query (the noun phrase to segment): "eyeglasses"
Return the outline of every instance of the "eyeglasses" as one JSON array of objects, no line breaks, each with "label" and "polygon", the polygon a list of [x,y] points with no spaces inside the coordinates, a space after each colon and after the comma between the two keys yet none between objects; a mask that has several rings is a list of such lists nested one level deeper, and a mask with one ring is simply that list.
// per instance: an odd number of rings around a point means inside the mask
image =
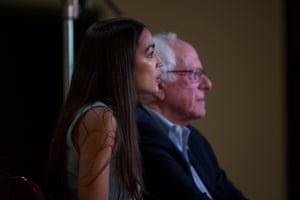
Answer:
[{"label": "eyeglasses", "polygon": [[198,68],[194,70],[168,70],[163,72],[168,73],[177,73],[179,75],[193,75],[193,79],[196,81],[201,82],[203,79],[203,75],[206,75],[205,71],[202,69]]}]

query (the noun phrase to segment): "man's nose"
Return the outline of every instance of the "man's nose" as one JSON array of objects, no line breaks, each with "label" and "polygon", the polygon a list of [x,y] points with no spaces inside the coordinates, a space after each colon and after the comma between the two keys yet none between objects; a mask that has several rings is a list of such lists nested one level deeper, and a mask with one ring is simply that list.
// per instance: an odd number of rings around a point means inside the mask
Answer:
[{"label": "man's nose", "polygon": [[207,90],[210,90],[212,87],[212,83],[210,79],[209,79],[207,75],[203,74],[203,77],[199,85],[199,88]]}]

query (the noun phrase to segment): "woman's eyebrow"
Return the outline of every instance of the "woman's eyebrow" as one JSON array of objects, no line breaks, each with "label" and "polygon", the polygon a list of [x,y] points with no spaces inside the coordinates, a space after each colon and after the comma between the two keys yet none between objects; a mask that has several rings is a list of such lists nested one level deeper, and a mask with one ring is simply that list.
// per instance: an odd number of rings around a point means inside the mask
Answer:
[{"label": "woman's eyebrow", "polygon": [[148,46],[147,47],[145,50],[146,52],[151,48],[155,48],[155,44],[153,44],[155,43],[151,44]]}]

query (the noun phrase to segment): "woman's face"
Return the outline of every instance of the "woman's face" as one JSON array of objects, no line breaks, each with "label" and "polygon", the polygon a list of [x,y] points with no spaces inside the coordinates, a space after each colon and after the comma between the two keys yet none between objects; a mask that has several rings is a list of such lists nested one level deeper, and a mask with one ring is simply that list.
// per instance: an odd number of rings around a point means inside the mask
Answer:
[{"label": "woman's face", "polygon": [[158,92],[158,84],[160,81],[160,68],[162,65],[162,61],[156,53],[153,40],[152,35],[148,29],[145,27],[139,39],[137,48],[136,53],[136,57],[134,67],[134,78],[138,94],[153,94]]}]

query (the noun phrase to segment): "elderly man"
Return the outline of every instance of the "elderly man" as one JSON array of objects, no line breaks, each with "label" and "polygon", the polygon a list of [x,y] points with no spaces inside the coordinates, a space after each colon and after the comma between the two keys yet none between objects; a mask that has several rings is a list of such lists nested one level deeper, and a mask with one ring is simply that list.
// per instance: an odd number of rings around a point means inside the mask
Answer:
[{"label": "elderly man", "polygon": [[143,160],[143,172],[146,192],[144,196],[146,200],[172,200],[176,199],[189,200],[207,200],[211,199],[238,200],[246,199],[243,195],[226,177],[225,173],[219,166],[218,162],[210,145],[201,133],[191,126],[189,124],[194,120],[204,117],[206,113],[205,104],[205,92],[212,88],[212,84],[210,80],[204,72],[203,67],[196,51],[189,43],[178,38],[175,33],[155,34],[154,39],[157,52],[163,61],[165,65],[162,69],[162,75],[158,93],[150,100],[145,104],[140,105],[137,112],[138,120],[138,126],[140,137],[140,147]]}]

